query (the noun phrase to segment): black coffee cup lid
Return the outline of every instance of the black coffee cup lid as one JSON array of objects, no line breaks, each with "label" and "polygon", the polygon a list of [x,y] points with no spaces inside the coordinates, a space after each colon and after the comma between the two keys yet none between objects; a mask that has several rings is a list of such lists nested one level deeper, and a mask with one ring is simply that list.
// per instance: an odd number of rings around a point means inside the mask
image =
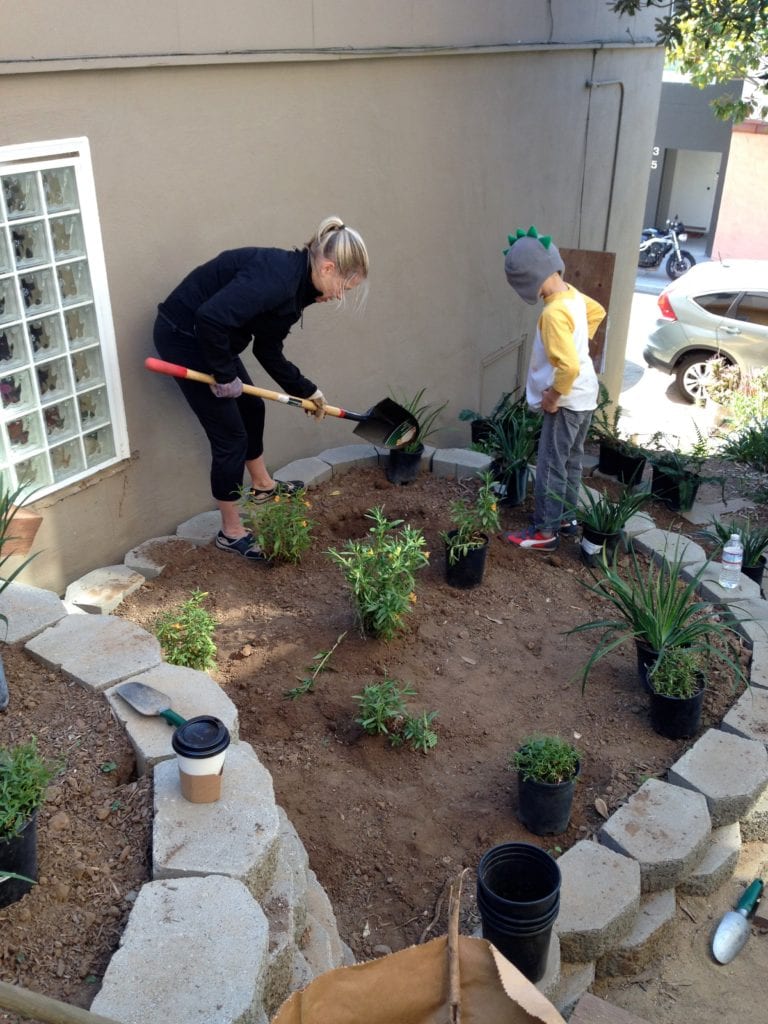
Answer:
[{"label": "black coffee cup lid", "polygon": [[206,758],[214,756],[226,750],[230,742],[230,734],[225,725],[215,716],[202,715],[190,719],[176,729],[172,737],[172,747],[178,755],[190,758]]}]

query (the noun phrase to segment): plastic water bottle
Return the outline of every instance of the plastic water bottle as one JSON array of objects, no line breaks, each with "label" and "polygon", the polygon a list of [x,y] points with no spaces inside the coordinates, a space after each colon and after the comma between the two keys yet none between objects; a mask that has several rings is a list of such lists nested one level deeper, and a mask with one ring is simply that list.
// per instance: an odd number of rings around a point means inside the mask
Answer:
[{"label": "plastic water bottle", "polygon": [[743,555],[743,548],[739,534],[732,534],[722,550],[721,563],[719,578],[720,585],[727,589],[734,589],[739,586]]}]

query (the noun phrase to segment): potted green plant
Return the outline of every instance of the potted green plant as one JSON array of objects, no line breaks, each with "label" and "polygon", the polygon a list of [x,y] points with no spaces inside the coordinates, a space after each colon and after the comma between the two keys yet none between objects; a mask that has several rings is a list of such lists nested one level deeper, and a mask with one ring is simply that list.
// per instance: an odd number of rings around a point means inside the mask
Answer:
[{"label": "potted green plant", "polygon": [[694,736],[699,730],[705,693],[704,658],[700,650],[677,646],[666,649],[652,666],[645,668],[650,694],[650,716],[653,729],[659,734],[671,739],[679,739]]},{"label": "potted green plant", "polygon": [[677,446],[670,447],[659,431],[651,437],[651,443],[654,447],[649,449],[648,456],[652,466],[651,495],[663,502],[671,511],[688,512],[692,507],[700,486],[704,482],[719,482],[724,489],[724,479],[718,476],[704,476],[701,469],[709,455],[709,445],[706,438],[696,426],[696,440],[689,450],[684,450]]},{"label": "potted green plant", "polygon": [[[622,435],[619,424],[623,411],[620,405],[612,403],[605,385],[601,382],[599,386],[599,394],[598,403],[590,425],[589,438],[598,443],[599,449],[598,470],[607,475],[616,476],[624,485],[635,485],[640,481],[648,458],[641,448]],[[612,411],[608,410],[613,405]]]},{"label": "potted green plant", "polygon": [[624,488],[617,499],[612,499],[606,491],[596,495],[591,489],[582,488],[579,504],[575,510],[574,516],[582,526],[582,535],[580,555],[585,564],[595,566],[599,564],[604,552],[608,562],[613,560],[623,529],[630,517],[638,512],[648,501],[650,496],[644,492],[633,492],[628,488]]},{"label": "potted green plant", "polygon": [[514,398],[514,392],[503,392],[501,396],[487,416],[468,408],[462,409],[458,415],[459,420],[470,423],[472,445],[485,451],[484,443],[489,438],[493,424],[503,417]]},{"label": "potted green plant", "polygon": [[742,572],[759,585],[762,593],[762,583],[766,562],[765,552],[768,547],[768,527],[750,523],[748,519],[742,522],[731,521],[727,524],[713,519],[710,529],[701,532],[702,537],[714,543],[713,557],[717,558],[733,533],[740,535],[743,548]]},{"label": "potted green plant", "polygon": [[733,637],[734,612],[727,621],[720,616],[712,603],[698,598],[697,590],[710,563],[706,562],[687,580],[683,578],[683,564],[681,555],[657,563],[650,559],[647,568],[643,567],[635,551],[631,550],[626,576],[604,558],[598,570],[591,570],[594,583],[581,582],[588,590],[607,601],[610,607],[608,614],[571,628],[566,635],[598,631],[600,635],[581,673],[583,690],[593,668],[600,660],[628,642],[635,643],[641,678],[647,666],[652,666],[670,648],[685,647],[727,665],[736,680],[746,683],[747,679],[739,663]]},{"label": "potted green plant", "polygon": [[37,811],[44,802],[48,785],[57,770],[45,761],[38,750],[36,738],[32,738],[11,748],[0,748],[0,908],[16,901],[29,891],[37,876]]},{"label": "potted green plant", "polygon": [[536,835],[560,834],[567,829],[571,814],[575,785],[581,769],[581,755],[573,745],[561,738],[553,735],[536,734],[525,738],[511,757],[509,767],[518,774],[518,816],[527,829]]},{"label": "potted green plant", "polygon": [[542,413],[530,409],[524,395],[511,404],[503,415],[491,424],[491,432],[485,443],[493,459],[492,467],[500,496],[506,505],[515,506],[521,504],[525,499],[529,474],[529,464],[536,452],[542,424]]},{"label": "potted green plant", "polygon": [[415,480],[419,473],[425,442],[437,431],[436,420],[448,403],[439,404],[424,402],[426,388],[422,388],[412,396],[396,395],[391,396],[417,420],[418,428],[413,438],[401,447],[390,449],[386,469],[387,479],[392,483],[407,484]]},{"label": "potted green plant", "polygon": [[473,503],[458,500],[451,503],[450,514],[455,528],[440,534],[445,543],[446,553],[446,578],[449,585],[465,589],[479,585],[482,581],[489,541],[489,534],[497,532],[500,528],[497,498],[494,492],[494,481],[491,472],[484,472],[481,477],[481,485]]}]

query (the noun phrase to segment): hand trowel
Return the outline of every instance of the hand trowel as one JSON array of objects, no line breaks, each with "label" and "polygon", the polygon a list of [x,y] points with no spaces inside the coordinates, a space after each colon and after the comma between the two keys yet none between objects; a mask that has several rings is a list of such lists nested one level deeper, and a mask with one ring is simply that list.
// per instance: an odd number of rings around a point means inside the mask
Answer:
[{"label": "hand trowel", "polygon": [[745,944],[751,930],[748,918],[759,901],[763,888],[762,879],[755,879],[744,892],[733,910],[726,913],[719,922],[712,940],[712,954],[719,963],[726,964],[732,961]]},{"label": "hand trowel", "polygon": [[152,687],[138,682],[133,681],[120,684],[115,687],[115,692],[119,694],[131,707],[142,715],[163,717],[169,724],[177,727],[185,724],[186,720],[170,708],[171,700],[167,695]]}]

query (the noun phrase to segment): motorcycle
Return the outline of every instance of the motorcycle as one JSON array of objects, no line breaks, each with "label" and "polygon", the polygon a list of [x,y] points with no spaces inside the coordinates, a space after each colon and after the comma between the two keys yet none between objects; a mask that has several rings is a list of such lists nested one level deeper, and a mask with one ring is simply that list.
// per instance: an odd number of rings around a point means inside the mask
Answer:
[{"label": "motorcycle", "polygon": [[685,242],[688,236],[684,225],[676,216],[671,220],[666,220],[666,231],[663,232],[655,228],[643,228],[639,250],[638,267],[654,269],[660,266],[665,256],[669,255],[665,269],[670,279],[675,280],[697,263],[690,252],[680,248],[680,242]]}]

